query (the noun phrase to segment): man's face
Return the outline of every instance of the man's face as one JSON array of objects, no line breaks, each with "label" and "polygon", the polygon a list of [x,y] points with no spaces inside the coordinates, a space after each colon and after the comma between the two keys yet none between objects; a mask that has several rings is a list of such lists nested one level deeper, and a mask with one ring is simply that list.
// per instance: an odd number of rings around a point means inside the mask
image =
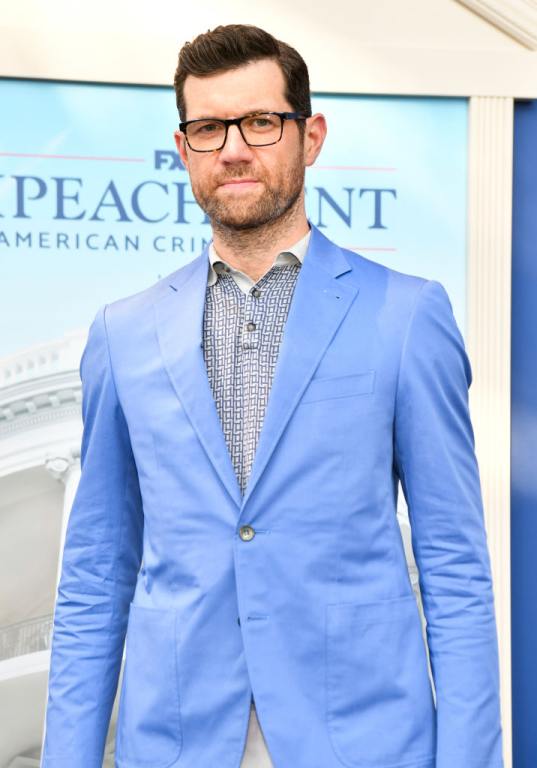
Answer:
[{"label": "man's face", "polygon": [[[198,203],[213,222],[230,229],[242,230],[258,227],[276,220],[292,207],[301,195],[304,183],[305,165],[311,163],[306,144],[295,121],[285,121],[281,140],[275,144],[263,147],[250,147],[244,141],[236,125],[229,127],[226,143],[221,150],[200,154],[188,148],[183,133],[176,132],[175,137],[179,153],[189,172],[193,193]],[[227,72],[204,77],[188,76],[183,87],[188,120],[207,117],[232,118],[260,111],[294,111],[284,96],[285,84],[282,71],[275,61],[267,59],[248,64]]]}]

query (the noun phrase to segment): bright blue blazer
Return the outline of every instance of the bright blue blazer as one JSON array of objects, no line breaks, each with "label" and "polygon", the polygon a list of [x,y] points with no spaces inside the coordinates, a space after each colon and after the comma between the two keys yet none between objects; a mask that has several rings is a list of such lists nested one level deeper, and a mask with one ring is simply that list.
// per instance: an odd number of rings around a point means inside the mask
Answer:
[{"label": "bright blue blazer", "polygon": [[[315,226],[295,289],[252,472],[243,498],[238,486],[207,377],[201,343],[208,265],[208,251],[146,290],[101,308],[93,321],[81,362],[83,405],[82,475],[68,524],[53,629],[43,768],[100,768],[126,640],[126,658],[120,693],[116,743],[117,768],[239,768],[245,741],[252,693],[275,768],[497,768],[502,766],[497,635],[490,565],[468,402],[470,368],[445,290],[440,284],[390,270],[332,243]],[[395,512],[399,480],[407,500],[427,626],[425,642]],[[252,539],[240,537],[245,524],[255,531]],[[428,672],[427,644],[435,695]]]}]

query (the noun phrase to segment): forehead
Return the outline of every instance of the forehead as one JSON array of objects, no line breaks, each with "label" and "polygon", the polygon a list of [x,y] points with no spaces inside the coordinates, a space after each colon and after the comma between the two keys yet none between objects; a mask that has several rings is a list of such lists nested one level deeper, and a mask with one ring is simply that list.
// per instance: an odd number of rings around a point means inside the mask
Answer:
[{"label": "forehead", "polygon": [[253,62],[229,71],[203,77],[187,76],[184,86],[184,97],[186,106],[187,120],[210,116],[217,117],[235,117],[260,109],[265,110],[284,111],[292,109],[284,97],[285,81],[281,68],[274,60],[266,59]]}]

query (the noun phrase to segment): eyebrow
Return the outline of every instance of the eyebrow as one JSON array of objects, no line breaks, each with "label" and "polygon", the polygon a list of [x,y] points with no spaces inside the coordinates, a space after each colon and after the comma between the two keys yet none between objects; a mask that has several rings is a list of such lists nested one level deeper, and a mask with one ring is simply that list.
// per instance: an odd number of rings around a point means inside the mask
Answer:
[{"label": "eyebrow", "polygon": [[[258,114],[277,111],[282,111],[278,110],[266,108],[256,108],[249,110],[245,111],[242,115],[238,115],[235,117],[240,117]],[[235,118],[227,118],[219,117],[212,115],[203,115],[199,117],[195,118],[191,118],[191,120],[216,119],[214,120],[237,119]]]}]

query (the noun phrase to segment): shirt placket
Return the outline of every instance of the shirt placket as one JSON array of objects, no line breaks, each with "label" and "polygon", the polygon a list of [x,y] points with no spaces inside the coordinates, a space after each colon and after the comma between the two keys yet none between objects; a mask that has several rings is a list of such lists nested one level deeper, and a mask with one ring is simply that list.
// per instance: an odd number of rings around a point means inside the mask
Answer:
[{"label": "shirt placket", "polygon": [[244,295],[243,312],[239,332],[241,389],[243,394],[242,407],[242,462],[241,487],[243,494],[253,465],[260,425],[263,391],[262,371],[260,371],[260,358],[259,353],[262,328],[262,315],[261,292],[258,287],[254,286]]}]

